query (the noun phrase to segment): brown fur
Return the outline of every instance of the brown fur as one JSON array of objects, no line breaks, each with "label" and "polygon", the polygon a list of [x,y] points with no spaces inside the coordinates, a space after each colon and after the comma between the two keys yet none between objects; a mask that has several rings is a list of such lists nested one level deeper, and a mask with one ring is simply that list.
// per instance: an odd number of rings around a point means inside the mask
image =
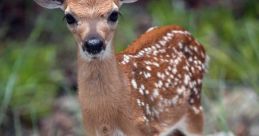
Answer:
[{"label": "brown fur", "polygon": [[[139,127],[143,129],[144,135],[155,135],[166,130],[160,125],[163,123],[170,124],[174,124],[177,122],[185,115],[187,119],[187,127],[188,131],[197,134],[202,135],[203,129],[203,114],[201,110],[199,114],[193,113],[192,106],[198,107],[201,106],[201,99],[196,97],[198,95],[192,95],[192,90],[190,95],[189,93],[189,97],[183,99],[181,103],[174,107],[170,107],[168,112],[165,112],[161,114],[159,119],[155,119],[151,121],[146,125],[143,120],[142,125],[143,126],[148,126],[148,129],[144,127]],[[161,37],[167,33],[173,30],[180,31],[185,31],[184,29],[178,26],[163,26],[165,27],[160,27],[153,30],[144,34],[130,45],[126,50],[121,53],[117,54],[117,59],[120,63],[123,59],[123,54],[131,54],[133,55],[142,50],[151,46],[158,42]],[[189,36],[181,35],[175,35],[175,39],[171,40],[169,45],[176,48],[179,41],[183,42],[187,44],[192,44],[198,48],[198,52],[192,51],[202,63],[206,63],[205,57],[201,55],[201,53],[205,54],[204,48],[198,43],[194,41],[193,37]],[[152,76],[148,81],[141,77],[135,77],[138,84],[142,83],[147,87],[146,89],[150,90],[153,88],[147,88],[152,86],[153,83],[157,82],[158,79]],[[154,104],[154,105],[158,104],[152,102],[145,97],[141,96],[134,88],[130,87],[131,92],[131,96],[135,100],[131,100],[136,104],[135,99],[138,98],[142,99],[145,103],[149,103],[150,105]],[[120,66],[129,79],[132,79],[132,72],[136,68],[134,68],[132,63],[125,65],[121,64]],[[203,78],[204,70],[199,71],[195,66],[195,73],[191,80],[201,79]],[[176,94],[176,90],[169,89],[165,91],[161,92],[164,97],[172,97]],[[136,106],[134,110],[141,114],[135,116],[141,117],[146,114],[142,109]],[[183,68],[186,65],[189,54],[185,54],[187,58],[183,61],[181,65],[179,65],[179,69]],[[137,60],[131,61],[133,62],[142,63],[150,58],[142,57],[141,61]],[[156,70],[161,70],[165,69],[165,65],[162,64],[158,69],[152,69],[152,72],[156,73]],[[189,101],[191,98],[194,99],[194,103],[190,105]],[[201,84],[197,86],[200,95]],[[185,71],[179,71],[183,75]],[[140,71],[140,68],[136,69]],[[196,65],[191,63],[191,65]],[[184,80],[183,78],[179,80]]]},{"label": "brown fur", "polygon": [[[132,69],[131,65],[118,65],[118,61],[121,61],[123,54],[133,54],[144,48],[149,46],[153,42],[157,42],[157,39],[170,30],[184,30],[176,26],[171,26],[169,27],[163,27],[152,31],[143,35],[123,52],[117,55],[117,59],[116,61],[114,56],[107,60],[95,60],[91,62],[87,62],[82,59],[80,55],[78,57],[78,65],[79,71],[78,75],[79,91],[79,97],[82,108],[84,120],[88,134],[92,135],[96,135],[95,131],[100,129],[100,127],[105,126],[110,129],[111,133],[118,128],[122,130],[126,134],[130,136],[140,135],[147,136],[157,135],[161,132],[166,131],[160,123],[173,124],[177,122],[185,115],[187,116],[188,128],[190,132],[201,134],[203,126],[203,119],[202,113],[196,115],[189,105],[188,98],[183,99],[183,101],[175,107],[171,107],[167,113],[161,113],[159,120],[153,120],[147,124],[142,118],[145,113],[142,109],[137,106],[135,99],[140,96],[134,89],[130,87],[129,79],[131,78]],[[153,84],[157,79],[147,81],[143,81],[146,86],[150,86],[147,84]],[[171,90],[166,94],[163,95],[167,96],[174,95],[176,90]],[[178,37],[177,41],[184,40],[187,37]],[[200,100],[197,100],[195,105],[200,105]],[[201,46],[197,45],[201,51],[204,51]],[[201,57],[200,59],[205,63],[205,59]],[[202,70],[201,73],[197,74],[197,76],[202,76]],[[176,41],[171,41],[172,45]],[[182,66],[186,65],[184,61]],[[121,115],[125,115],[122,118]]]},{"label": "brown fur", "polygon": [[107,128],[106,133],[112,134],[116,129],[120,129],[125,132],[131,135],[139,135],[134,123],[132,120],[131,115],[132,112],[130,107],[124,105],[128,105],[130,101],[130,95],[124,83],[124,78],[120,76],[115,59],[115,57],[105,61],[101,61],[97,60],[89,63],[87,63],[78,55],[78,71],[79,97],[83,113],[84,121],[86,128],[86,132],[90,135],[96,135],[96,131],[99,131],[99,134],[102,134],[102,129]]},{"label": "brown fur", "polygon": [[[201,107],[201,94],[202,80],[205,69],[204,67],[206,54],[204,48],[186,31],[182,28],[177,26],[168,26],[157,28],[144,34],[124,51],[116,55],[112,43],[113,36],[117,25],[106,22],[111,10],[118,10],[121,4],[118,0],[64,0],[63,7],[66,13],[72,14],[77,21],[76,25],[68,25],[76,40],[78,45],[78,74],[79,96],[85,128],[88,135],[93,136],[123,136],[124,134],[128,136],[157,136],[164,132],[170,135],[182,135],[167,130],[181,123],[179,127],[184,127],[183,133],[198,136],[202,135],[203,125],[203,113]],[[87,58],[82,51],[82,46],[86,39],[93,35],[97,35],[104,39],[106,50],[111,49],[104,58]],[[51,2],[51,0],[37,0],[37,2],[45,7],[50,6],[45,2]],[[155,63],[159,66],[151,66],[146,62]],[[175,67],[175,72],[166,70]],[[146,90],[141,90],[141,86]],[[148,53],[151,49],[152,53]],[[158,56],[155,52],[159,52]]]}]

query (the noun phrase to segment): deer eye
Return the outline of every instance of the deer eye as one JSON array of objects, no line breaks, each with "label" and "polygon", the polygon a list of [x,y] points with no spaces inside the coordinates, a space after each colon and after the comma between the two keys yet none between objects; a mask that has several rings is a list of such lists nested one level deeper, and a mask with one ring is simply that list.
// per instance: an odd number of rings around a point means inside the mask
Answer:
[{"label": "deer eye", "polygon": [[119,12],[118,11],[114,11],[109,15],[108,20],[109,21],[113,23],[114,23],[118,20]]},{"label": "deer eye", "polygon": [[77,22],[75,18],[70,14],[66,14],[65,17],[64,17],[69,25],[75,24]]}]

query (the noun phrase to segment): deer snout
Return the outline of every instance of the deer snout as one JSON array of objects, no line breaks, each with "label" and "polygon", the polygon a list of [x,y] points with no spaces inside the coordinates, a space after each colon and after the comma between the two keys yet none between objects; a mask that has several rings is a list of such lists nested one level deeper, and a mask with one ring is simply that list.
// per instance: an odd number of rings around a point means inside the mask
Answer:
[{"label": "deer snout", "polygon": [[83,46],[83,50],[88,52],[90,54],[94,55],[98,54],[103,50],[105,49],[104,41],[100,38],[96,37],[92,37],[88,39],[87,39],[84,44]]}]

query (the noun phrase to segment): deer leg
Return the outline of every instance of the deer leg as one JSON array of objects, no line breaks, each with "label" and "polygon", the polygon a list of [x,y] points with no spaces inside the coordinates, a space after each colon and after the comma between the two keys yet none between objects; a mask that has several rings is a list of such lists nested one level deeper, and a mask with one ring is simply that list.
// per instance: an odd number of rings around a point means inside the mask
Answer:
[{"label": "deer leg", "polygon": [[202,136],[203,128],[203,113],[200,109],[199,112],[193,109],[193,108],[194,107],[190,108],[189,109],[186,116],[186,124],[185,128],[181,129],[182,132],[187,136]]}]

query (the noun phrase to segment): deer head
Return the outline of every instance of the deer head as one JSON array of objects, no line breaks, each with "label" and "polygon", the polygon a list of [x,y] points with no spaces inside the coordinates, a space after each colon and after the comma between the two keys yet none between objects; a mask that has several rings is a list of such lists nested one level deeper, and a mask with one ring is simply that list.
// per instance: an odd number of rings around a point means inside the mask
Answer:
[{"label": "deer head", "polygon": [[78,50],[81,56],[87,60],[90,61],[94,59],[103,59],[108,58],[112,55],[113,51],[112,42],[115,30],[118,22],[119,12],[119,8],[125,3],[130,3],[138,1],[136,0],[33,0],[41,6],[50,9],[54,9],[58,8],[64,10],[64,17],[67,23],[68,28],[72,32],[74,36],[78,46]]}]

